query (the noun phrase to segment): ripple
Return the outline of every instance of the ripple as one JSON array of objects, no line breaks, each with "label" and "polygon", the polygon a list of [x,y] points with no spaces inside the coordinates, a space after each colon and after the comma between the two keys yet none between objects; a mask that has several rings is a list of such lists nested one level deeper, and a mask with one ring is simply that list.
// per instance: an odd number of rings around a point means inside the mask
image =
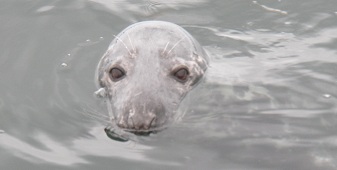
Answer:
[{"label": "ripple", "polygon": [[55,6],[42,6],[44,7],[41,7],[35,11],[38,13],[41,13],[49,11],[55,8]]}]

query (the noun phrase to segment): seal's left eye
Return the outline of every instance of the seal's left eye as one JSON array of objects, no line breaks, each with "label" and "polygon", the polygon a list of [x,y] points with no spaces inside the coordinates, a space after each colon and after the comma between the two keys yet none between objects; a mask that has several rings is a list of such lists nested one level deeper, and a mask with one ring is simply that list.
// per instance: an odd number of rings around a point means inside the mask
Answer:
[{"label": "seal's left eye", "polygon": [[125,76],[125,74],[124,70],[123,70],[119,68],[112,68],[110,71],[110,75],[112,80],[114,81],[118,81],[119,80]]},{"label": "seal's left eye", "polygon": [[180,68],[180,69],[174,72],[173,75],[176,80],[180,82],[185,82],[187,80],[189,73],[187,69],[185,68]]}]

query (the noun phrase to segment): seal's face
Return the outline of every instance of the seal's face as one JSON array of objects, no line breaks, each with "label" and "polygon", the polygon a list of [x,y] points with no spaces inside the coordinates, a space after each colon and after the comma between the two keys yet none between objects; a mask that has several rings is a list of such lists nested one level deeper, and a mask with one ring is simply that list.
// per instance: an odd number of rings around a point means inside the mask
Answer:
[{"label": "seal's face", "polygon": [[149,21],[135,24],[130,26],[124,30],[114,39],[109,48],[99,63],[97,73],[98,86],[105,89],[108,100],[108,106],[113,114],[113,121],[120,127],[130,132],[149,131],[160,129],[176,118],[176,111],[181,101],[188,91],[192,89],[202,77],[207,67],[207,56],[197,42],[182,28],[174,24],[160,21]]}]

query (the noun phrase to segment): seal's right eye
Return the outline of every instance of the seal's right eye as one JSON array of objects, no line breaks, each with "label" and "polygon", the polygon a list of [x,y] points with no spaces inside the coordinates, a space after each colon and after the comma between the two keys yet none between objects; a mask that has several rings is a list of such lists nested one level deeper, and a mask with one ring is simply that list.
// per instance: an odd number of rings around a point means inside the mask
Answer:
[{"label": "seal's right eye", "polygon": [[109,73],[110,73],[110,76],[113,81],[118,81],[124,77],[125,75],[125,71],[123,69],[114,67],[114,68],[111,69]]},{"label": "seal's right eye", "polygon": [[188,78],[189,74],[189,71],[185,68],[181,68],[177,70],[172,73],[173,77],[178,81],[182,83],[186,82]]}]

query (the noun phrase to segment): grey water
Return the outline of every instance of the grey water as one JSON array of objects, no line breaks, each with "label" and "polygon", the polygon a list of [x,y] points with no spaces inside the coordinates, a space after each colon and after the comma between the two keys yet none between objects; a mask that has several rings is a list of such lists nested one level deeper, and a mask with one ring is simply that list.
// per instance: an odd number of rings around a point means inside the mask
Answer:
[{"label": "grey water", "polygon": [[[0,0],[0,170],[41,169],[117,169],[201,169],[223,170],[252,169],[337,169],[337,0],[331,0],[197,0],[148,1],[122,0],[118,1],[100,0]],[[159,133],[148,136],[137,142],[133,141],[123,142],[112,140],[105,134],[107,111],[105,104],[93,95],[96,90],[94,76],[97,63],[109,45],[110,41],[124,28],[133,23],[147,20],[162,20],[175,23],[185,28],[200,42],[211,57],[210,65],[205,80],[189,94],[181,104],[180,112],[184,112],[185,116],[169,128]]]}]

